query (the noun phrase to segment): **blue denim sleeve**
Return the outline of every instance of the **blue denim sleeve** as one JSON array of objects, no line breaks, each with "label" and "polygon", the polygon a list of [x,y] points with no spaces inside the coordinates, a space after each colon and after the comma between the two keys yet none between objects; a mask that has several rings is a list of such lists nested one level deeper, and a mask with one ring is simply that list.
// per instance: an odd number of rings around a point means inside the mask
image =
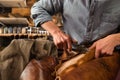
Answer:
[{"label": "blue denim sleeve", "polygon": [[39,23],[40,25],[43,24],[45,22],[52,20],[52,17],[50,16],[54,15],[54,14],[62,11],[62,2],[60,2],[64,0],[40,0],[34,4],[31,8],[31,16],[35,24],[36,27]]}]

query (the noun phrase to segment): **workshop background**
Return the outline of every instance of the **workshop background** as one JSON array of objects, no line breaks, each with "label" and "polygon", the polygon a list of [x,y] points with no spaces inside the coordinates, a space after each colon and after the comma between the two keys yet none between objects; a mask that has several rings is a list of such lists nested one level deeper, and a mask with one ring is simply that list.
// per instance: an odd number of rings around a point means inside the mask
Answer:
[{"label": "workshop background", "polygon": [[[44,30],[40,27],[38,27],[34,26],[33,20],[31,19],[30,14],[30,10],[32,6],[37,0],[0,0],[0,49],[1,51],[3,46],[4,47],[8,45],[11,41],[11,40],[16,39],[24,38],[28,38],[32,39],[31,38],[35,39],[37,38],[48,39],[50,35],[49,32],[48,32]],[[60,16],[60,14],[57,14],[53,16],[53,20],[55,24],[56,23],[60,28],[62,25],[62,20]]]}]

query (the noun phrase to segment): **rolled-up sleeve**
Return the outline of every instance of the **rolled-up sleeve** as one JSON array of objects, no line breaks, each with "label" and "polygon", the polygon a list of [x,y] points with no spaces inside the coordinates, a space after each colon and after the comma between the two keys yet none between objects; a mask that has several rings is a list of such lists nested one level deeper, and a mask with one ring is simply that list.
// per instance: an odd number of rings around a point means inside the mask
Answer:
[{"label": "rolled-up sleeve", "polygon": [[52,20],[52,17],[50,17],[56,13],[61,12],[62,12],[62,4],[63,6],[62,1],[64,0],[41,0],[37,2],[32,6],[31,11],[31,16],[35,24],[35,26],[38,26],[39,23],[40,25],[44,23],[45,22]]}]

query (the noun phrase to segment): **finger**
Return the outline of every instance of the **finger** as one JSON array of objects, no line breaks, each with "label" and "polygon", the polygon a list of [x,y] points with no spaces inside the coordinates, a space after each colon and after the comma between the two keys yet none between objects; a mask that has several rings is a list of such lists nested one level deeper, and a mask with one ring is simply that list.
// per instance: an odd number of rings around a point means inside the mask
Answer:
[{"label": "finger", "polygon": [[109,55],[113,55],[113,50],[109,50],[111,51],[107,53],[109,53]]},{"label": "finger", "polygon": [[71,51],[72,49],[72,42],[71,38],[67,35],[65,36],[64,37],[68,51]]},{"label": "finger", "polygon": [[69,49],[67,47],[67,43],[64,43],[63,45],[63,49],[65,50]]},{"label": "finger", "polygon": [[109,45],[109,46],[104,47],[104,52],[105,50],[106,55],[112,55],[114,50],[114,47],[113,47]]},{"label": "finger", "polygon": [[62,43],[58,43],[58,47],[59,49],[63,49],[63,44]]},{"label": "finger", "polygon": [[111,52],[107,52],[109,53],[105,53],[110,56],[114,54]]},{"label": "finger", "polygon": [[67,41],[68,50],[71,51],[72,49],[72,45],[70,41]]},{"label": "finger", "polygon": [[74,39],[71,40],[72,44],[79,44],[77,43],[79,42]]},{"label": "finger", "polygon": [[95,58],[99,58],[101,52],[100,49],[96,49],[95,52]]},{"label": "finger", "polygon": [[101,54],[103,55],[107,53],[107,51],[105,50],[101,50]]},{"label": "finger", "polygon": [[57,44],[55,40],[54,42],[55,46],[59,49],[59,48]]},{"label": "finger", "polygon": [[70,39],[68,39],[66,40],[67,44],[67,47],[70,52],[72,49],[72,43]]},{"label": "finger", "polygon": [[113,55],[114,51],[114,47],[110,47],[112,48],[108,49],[110,55]]},{"label": "finger", "polygon": [[63,49],[60,39],[59,37],[58,39],[54,39],[54,42],[57,48],[59,49]]},{"label": "finger", "polygon": [[61,36],[60,40],[59,45],[60,48],[66,50],[67,48],[67,43]]},{"label": "finger", "polygon": [[89,50],[95,49],[96,45],[96,41],[94,44],[93,42],[93,44],[90,48],[89,46]]},{"label": "finger", "polygon": [[57,45],[56,39],[54,38],[53,37],[53,41],[56,47],[58,48]]},{"label": "finger", "polygon": [[67,48],[67,42],[62,38],[61,37],[62,45],[63,43],[62,49],[66,50]]},{"label": "finger", "polygon": [[108,56],[107,51],[103,50],[101,50],[100,55],[100,57]]},{"label": "finger", "polygon": [[113,49],[110,49],[106,51],[106,54],[109,55],[113,55]]}]

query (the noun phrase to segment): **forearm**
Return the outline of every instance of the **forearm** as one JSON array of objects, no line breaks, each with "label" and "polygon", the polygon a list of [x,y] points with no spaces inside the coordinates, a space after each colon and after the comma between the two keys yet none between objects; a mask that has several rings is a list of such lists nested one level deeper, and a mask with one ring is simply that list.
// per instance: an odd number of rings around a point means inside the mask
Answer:
[{"label": "forearm", "polygon": [[57,25],[53,22],[51,21],[47,21],[49,22],[46,22],[41,25],[42,27],[43,28],[48,31],[51,35],[53,35],[57,32],[61,32],[61,31]]}]

